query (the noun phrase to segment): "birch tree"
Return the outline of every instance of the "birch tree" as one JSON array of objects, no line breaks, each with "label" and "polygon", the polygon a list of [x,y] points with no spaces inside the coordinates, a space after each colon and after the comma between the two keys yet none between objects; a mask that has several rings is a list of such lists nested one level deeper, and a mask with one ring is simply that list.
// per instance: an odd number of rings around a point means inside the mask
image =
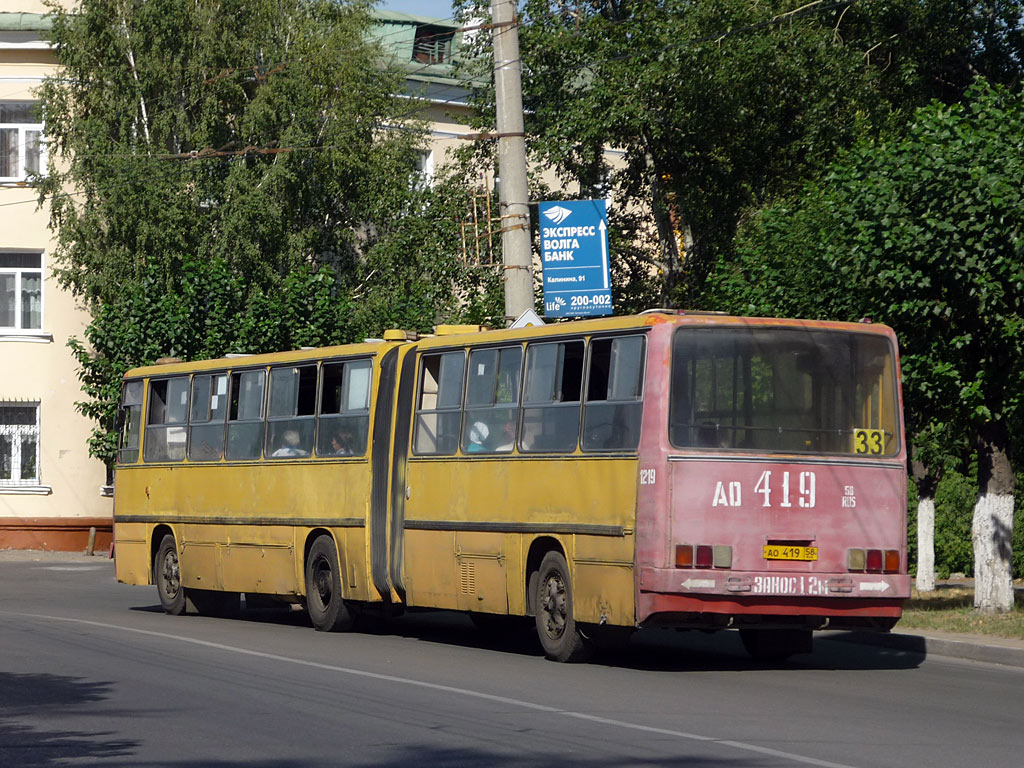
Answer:
[{"label": "birch tree", "polygon": [[[411,211],[425,223],[453,219],[451,196],[435,196],[411,183],[423,127],[416,119],[417,104],[401,97],[403,80],[368,34],[371,3],[364,0],[146,0],[84,0],[70,13],[54,3],[51,41],[62,69],[42,86],[51,164],[39,198],[49,209],[56,240],[56,273],[62,284],[85,302],[94,316],[84,338],[73,341],[86,397],[79,407],[98,422],[91,450],[109,461],[113,455],[112,415],[124,370],[167,354],[192,359],[348,341],[379,333],[390,319],[428,327],[457,303],[457,252],[439,243],[446,237],[457,241],[450,228],[419,227],[421,250],[409,255]],[[397,273],[406,283],[400,288],[392,284]]]}]

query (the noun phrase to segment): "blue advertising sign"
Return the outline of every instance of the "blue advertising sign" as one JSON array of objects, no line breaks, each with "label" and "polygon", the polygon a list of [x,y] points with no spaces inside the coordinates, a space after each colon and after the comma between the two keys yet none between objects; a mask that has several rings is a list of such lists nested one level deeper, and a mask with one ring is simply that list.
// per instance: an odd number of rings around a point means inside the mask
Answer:
[{"label": "blue advertising sign", "polygon": [[543,202],[539,204],[545,317],[575,317],[612,315],[606,205],[604,200]]}]

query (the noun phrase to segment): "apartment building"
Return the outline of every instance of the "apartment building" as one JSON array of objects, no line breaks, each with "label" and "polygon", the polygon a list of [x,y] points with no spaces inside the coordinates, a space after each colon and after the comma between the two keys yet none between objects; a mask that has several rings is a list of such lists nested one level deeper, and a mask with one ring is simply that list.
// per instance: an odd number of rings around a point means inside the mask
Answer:
[{"label": "apartment building", "polygon": [[49,23],[42,3],[31,0],[0,0],[0,548],[85,549],[91,527],[97,529],[96,548],[110,546],[112,503],[104,465],[89,455],[87,441],[93,424],[76,411],[74,403],[82,398],[74,359],[67,345],[69,337],[82,337],[89,315],[70,294],[60,289],[52,274],[53,237],[48,229],[48,208],[39,206],[35,189],[28,180],[31,173],[46,171],[47,159],[44,127],[37,109],[36,90],[44,77],[56,71],[56,60],[44,38]]}]

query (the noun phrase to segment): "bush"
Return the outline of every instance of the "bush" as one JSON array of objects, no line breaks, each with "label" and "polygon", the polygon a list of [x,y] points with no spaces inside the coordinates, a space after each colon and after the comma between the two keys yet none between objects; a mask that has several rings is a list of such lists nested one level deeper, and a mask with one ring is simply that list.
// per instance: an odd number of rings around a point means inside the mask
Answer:
[{"label": "bush", "polygon": [[971,536],[973,513],[978,491],[975,479],[953,471],[946,474],[937,486],[935,501],[935,557],[937,578],[948,578],[950,574],[960,572],[969,576],[973,575],[974,558]]}]

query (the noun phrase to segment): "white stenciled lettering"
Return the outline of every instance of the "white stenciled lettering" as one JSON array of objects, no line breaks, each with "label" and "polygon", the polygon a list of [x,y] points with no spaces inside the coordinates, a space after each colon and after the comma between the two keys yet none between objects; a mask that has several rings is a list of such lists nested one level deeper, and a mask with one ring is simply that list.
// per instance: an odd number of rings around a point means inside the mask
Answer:
[{"label": "white stenciled lettering", "polygon": [[801,496],[799,499],[799,506],[803,508],[812,508],[815,506],[816,484],[816,478],[813,472],[801,472],[799,478],[799,489]]},{"label": "white stenciled lettering", "polygon": [[856,508],[856,499],[854,486],[844,486],[844,494],[842,498],[842,508]]},{"label": "white stenciled lettering", "polygon": [[713,507],[722,506],[728,506],[728,500],[726,495],[724,483],[722,481],[718,481],[715,491],[712,505]]},{"label": "white stenciled lettering", "polygon": [[770,507],[770,487],[771,471],[764,471],[755,486],[755,492],[763,494],[763,507]]},{"label": "white stenciled lettering", "polygon": [[729,502],[730,506],[735,507],[741,506],[742,498],[742,491],[741,482],[734,481],[729,483],[728,493],[729,491]]},{"label": "white stenciled lettering", "polygon": [[737,481],[732,481],[727,484],[719,480],[714,493],[712,507],[722,506],[737,507],[741,506],[742,500],[742,485]]}]

